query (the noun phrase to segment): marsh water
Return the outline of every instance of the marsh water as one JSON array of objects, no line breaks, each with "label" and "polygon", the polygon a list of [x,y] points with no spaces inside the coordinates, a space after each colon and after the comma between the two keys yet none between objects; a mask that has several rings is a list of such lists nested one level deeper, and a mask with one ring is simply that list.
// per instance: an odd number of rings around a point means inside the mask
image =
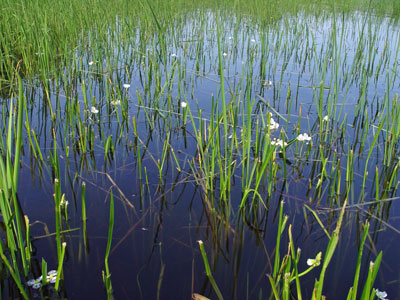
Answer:
[{"label": "marsh water", "polygon": [[[397,140],[388,156],[386,147],[390,124],[398,120],[390,112],[398,106],[400,27],[396,19],[357,12],[334,14],[322,11],[317,13],[302,12],[259,24],[252,21],[251,16],[217,17],[213,11],[194,11],[185,16],[175,29],[164,33],[164,44],[154,39],[146,39],[142,27],[131,28],[130,40],[121,44],[118,38],[124,20],[116,19],[103,57],[98,44],[96,55],[90,50],[96,46],[88,44],[74,53],[62,76],[43,82],[40,78],[24,79],[24,93],[27,105],[24,121],[28,118],[43,155],[43,162],[35,158],[26,131],[24,135],[18,194],[18,198],[24,214],[29,217],[34,251],[32,277],[40,275],[42,257],[47,261],[49,270],[57,268],[57,254],[55,237],[54,188],[55,173],[51,161],[55,152],[59,159],[61,190],[68,202],[67,213],[63,213],[63,239],[67,244],[61,293],[55,293],[51,286],[29,290],[32,298],[106,299],[102,276],[107,241],[111,189],[115,200],[115,221],[109,262],[114,299],[190,299],[193,292],[215,300],[216,295],[206,275],[198,241],[203,240],[214,278],[225,299],[270,299],[271,288],[267,275],[273,272],[280,202],[291,225],[295,247],[302,249],[299,270],[307,270],[307,259],[326,249],[329,239],[310,208],[314,211],[327,231],[332,233],[344,201],[348,201],[338,247],[328,268],[323,293],[329,299],[344,299],[353,283],[363,224],[369,220],[370,228],[362,258],[360,281],[365,281],[370,262],[382,251],[383,257],[374,287],[387,292],[389,299],[400,299],[400,207],[397,187],[399,156]],[[227,195],[222,195],[220,188],[220,168],[215,173],[213,190],[206,190],[200,174],[202,165],[194,126],[208,128],[216,119],[214,110],[222,111],[219,58],[222,60],[225,96],[232,121],[227,139],[220,138],[221,147],[237,144],[229,161],[235,165]],[[258,191],[260,198],[252,194],[242,208],[244,159],[240,139],[244,124],[251,124],[252,154],[257,152],[256,136],[269,112],[280,127],[270,132],[270,137],[295,141],[284,149],[276,148],[277,171],[274,181],[264,176]],[[301,278],[303,297],[308,300],[320,270],[316,268]],[[82,219],[82,183],[86,185],[86,225]],[[288,235],[285,229],[279,250],[282,256],[287,253]],[[298,133],[307,133],[312,139],[307,143],[295,142]],[[9,111],[9,99],[5,96],[1,110],[4,117]],[[3,285],[2,292],[10,298],[14,297],[12,288]],[[110,135],[113,147],[105,155],[106,141]],[[247,110],[247,101],[254,102],[250,115]],[[218,38],[221,42],[220,58],[218,54]],[[83,140],[87,140],[87,150],[83,150]],[[42,86],[47,84],[49,95]]]}]

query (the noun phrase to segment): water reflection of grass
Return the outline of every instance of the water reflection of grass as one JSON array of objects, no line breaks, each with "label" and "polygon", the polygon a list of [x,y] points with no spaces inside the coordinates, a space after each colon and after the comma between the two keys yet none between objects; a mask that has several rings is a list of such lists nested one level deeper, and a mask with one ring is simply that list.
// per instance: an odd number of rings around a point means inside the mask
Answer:
[{"label": "water reflection of grass", "polygon": [[[214,254],[220,253],[231,235],[242,234],[247,230],[254,232],[266,224],[269,210],[293,191],[313,208],[344,209],[346,203],[368,205],[366,220],[377,219],[387,223],[392,200],[398,195],[400,107],[396,89],[399,83],[397,63],[400,39],[393,37],[398,17],[388,18],[399,8],[391,1],[383,3],[356,1],[335,4],[324,3],[309,5],[308,1],[284,1],[273,3],[236,1],[233,8],[228,1],[212,2],[183,4],[176,1],[136,2],[119,1],[61,2],[10,2],[2,12],[0,50],[1,72],[0,87],[5,93],[2,105],[3,121],[1,125],[6,141],[1,140],[3,182],[1,211],[7,243],[1,244],[2,265],[8,270],[3,280],[12,280],[24,297],[28,297],[23,283],[32,277],[30,229],[29,222],[20,208],[17,183],[20,159],[41,181],[50,178],[53,188],[56,254],[59,266],[56,288],[58,290],[70,224],[81,217],[84,248],[88,248],[86,188],[81,179],[92,179],[98,185],[109,183],[117,190],[127,219],[137,216],[136,206],[143,210],[154,205],[156,197],[164,205],[169,192],[178,186],[194,183],[202,201],[202,208]],[[289,298],[291,289],[301,298],[301,277],[306,275],[298,270],[299,254],[295,248],[290,227],[288,253],[280,260],[280,240],[285,228],[281,210],[269,292],[276,298]],[[322,257],[322,269],[312,297],[320,300],[326,270],[338,242],[343,214],[332,234],[312,211],[328,236],[329,243]],[[130,166],[134,168],[134,180],[140,187],[140,201],[131,204],[123,192],[124,187],[108,174]],[[376,259],[365,280],[359,283],[361,255],[368,231],[365,224],[350,299],[356,299],[358,284],[365,286],[362,294],[373,297],[372,283],[379,265],[380,254]],[[111,229],[107,245],[104,280],[109,298],[112,293],[108,263],[112,240]],[[81,198],[81,204],[69,202],[75,210],[69,209],[65,197]],[[206,273],[216,291],[216,283],[208,266]],[[158,293],[162,285],[163,273],[159,276]],[[22,74],[19,90],[15,77]],[[6,97],[18,100],[16,105]],[[22,139],[28,142],[21,147]]]}]

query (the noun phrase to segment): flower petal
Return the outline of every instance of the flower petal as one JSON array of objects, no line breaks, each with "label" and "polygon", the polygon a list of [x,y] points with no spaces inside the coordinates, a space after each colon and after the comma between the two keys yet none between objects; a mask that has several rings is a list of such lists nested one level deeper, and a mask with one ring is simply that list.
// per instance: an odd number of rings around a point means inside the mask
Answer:
[{"label": "flower petal", "polygon": [[376,291],[376,295],[379,299],[384,300],[389,300],[385,298],[388,296],[387,295],[386,291],[379,291],[377,288]]},{"label": "flower petal", "polygon": [[34,281],[36,280],[32,279],[27,282],[25,283],[29,286],[31,286],[36,282]]},{"label": "flower petal", "polygon": [[41,283],[36,283],[31,286],[35,289],[39,289],[41,287]]},{"label": "flower petal", "polygon": [[49,275],[51,276],[47,276],[47,281],[51,283],[55,283],[57,279],[57,276],[55,275]]}]

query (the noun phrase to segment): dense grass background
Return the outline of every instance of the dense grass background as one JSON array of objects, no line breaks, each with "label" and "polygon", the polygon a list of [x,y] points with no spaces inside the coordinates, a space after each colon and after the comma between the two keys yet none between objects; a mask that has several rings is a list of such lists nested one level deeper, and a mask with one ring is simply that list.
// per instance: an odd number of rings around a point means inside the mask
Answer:
[{"label": "dense grass background", "polygon": [[249,1],[182,1],[178,0],[156,1],[135,1],[121,0],[105,1],[101,0],[83,1],[74,0],[68,1],[61,0],[53,1],[47,0],[41,1],[5,0],[1,2],[0,17],[0,85],[6,86],[15,81],[15,74],[18,73],[24,77],[36,76],[47,77],[56,70],[61,70],[75,54],[76,49],[86,45],[94,45],[108,40],[111,32],[115,32],[116,20],[117,16],[121,20],[119,33],[122,37],[122,41],[129,38],[129,31],[139,25],[148,35],[157,34],[160,29],[166,31],[179,29],[176,25],[185,14],[199,9],[216,11],[240,18],[245,16],[260,25],[273,24],[274,20],[303,11],[317,15],[323,10],[328,10],[337,13],[350,13],[357,10],[394,18],[398,18],[400,11],[400,5],[398,1],[392,0],[379,1],[375,0],[305,1],[282,0],[264,1],[253,0]]}]

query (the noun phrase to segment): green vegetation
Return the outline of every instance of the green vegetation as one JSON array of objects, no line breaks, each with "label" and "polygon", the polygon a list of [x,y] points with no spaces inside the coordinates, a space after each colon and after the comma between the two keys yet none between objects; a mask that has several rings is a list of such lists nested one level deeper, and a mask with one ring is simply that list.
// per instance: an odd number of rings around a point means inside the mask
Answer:
[{"label": "green vegetation", "polygon": [[[154,228],[154,245],[161,227],[162,214],[178,190],[180,200],[186,189],[194,188],[191,210],[195,198],[201,200],[201,211],[188,211],[190,223],[197,221],[201,257],[195,250],[193,260],[204,262],[207,281],[202,291],[221,300],[230,288],[239,284],[238,276],[243,247],[258,248],[260,243],[243,246],[246,234],[274,245],[272,253],[263,245],[268,261],[263,287],[257,296],[279,299],[324,299],[329,269],[340,245],[344,228],[358,225],[355,270],[351,288],[346,286],[347,299],[372,299],[376,296],[375,281],[381,261],[385,256],[376,246],[378,232],[390,224],[392,202],[398,198],[399,174],[400,102],[398,97],[400,37],[397,32],[400,6],[395,0],[245,1],[149,1],[105,0],[91,1],[17,1],[5,0],[0,10],[0,89],[2,114],[0,148],[0,221],[0,296],[31,298],[31,287],[40,287],[57,299],[66,297],[64,281],[67,263],[83,264],[90,255],[90,235],[102,236],[108,242],[95,250],[106,258],[102,263],[104,288],[108,299],[113,299],[119,283],[113,273],[112,254],[140,224],[150,222]],[[41,187],[51,183],[52,214],[33,224],[29,223],[29,205],[17,196],[26,188],[19,180],[19,173],[28,170]],[[300,226],[318,227],[310,232],[322,232],[324,246],[303,271],[304,260],[293,236]],[[32,245],[39,237],[32,233],[32,225],[42,223],[55,258],[36,258]],[[236,265],[234,281],[220,285],[221,272],[218,268],[220,256]],[[161,270],[154,288],[160,298],[168,266],[159,242]],[[95,192],[106,194],[107,214],[96,213]],[[116,175],[128,169],[132,181],[123,185]],[[108,226],[103,233],[100,225],[94,231],[93,224],[104,224],[101,214],[108,217]],[[119,225],[126,218],[131,226],[122,236]],[[274,220],[276,239],[265,233]],[[48,272],[49,260],[57,264],[57,273]],[[129,194],[133,184],[139,196],[133,201]],[[363,259],[366,247],[371,264]],[[313,284],[305,283],[305,278],[316,278]],[[288,251],[282,257],[280,251],[285,245]],[[305,224],[297,220],[300,211]],[[134,276],[140,281],[141,269]],[[156,226],[156,207],[160,209]],[[210,264],[205,250],[211,252]],[[140,296],[145,293],[138,283]],[[247,298],[256,297],[248,291]]]}]

